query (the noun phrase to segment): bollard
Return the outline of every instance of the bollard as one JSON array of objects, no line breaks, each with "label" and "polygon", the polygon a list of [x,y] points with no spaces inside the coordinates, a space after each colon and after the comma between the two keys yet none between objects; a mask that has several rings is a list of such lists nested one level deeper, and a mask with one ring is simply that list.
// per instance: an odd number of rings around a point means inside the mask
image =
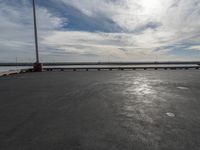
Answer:
[{"label": "bollard", "polygon": [[34,72],[42,72],[43,68],[42,64],[40,63],[34,63],[33,68]]}]

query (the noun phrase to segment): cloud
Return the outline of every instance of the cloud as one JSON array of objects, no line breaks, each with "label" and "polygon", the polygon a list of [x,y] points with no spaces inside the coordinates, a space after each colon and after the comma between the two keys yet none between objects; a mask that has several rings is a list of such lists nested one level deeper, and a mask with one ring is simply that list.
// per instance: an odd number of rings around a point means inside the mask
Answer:
[{"label": "cloud", "polygon": [[200,48],[200,45],[196,45],[194,46],[190,46],[189,49],[192,50],[198,50],[199,52]]},{"label": "cloud", "polygon": [[[108,56],[112,60],[126,61],[153,60],[157,59],[162,60],[198,60],[199,55],[200,35],[200,0],[145,0],[83,0],[49,0],[49,2],[39,1],[37,8],[39,33],[39,37],[40,53],[43,61],[84,61],[107,60]],[[34,50],[32,16],[31,4],[24,0],[20,0],[22,7],[14,3],[15,0],[11,2],[1,2],[0,9],[1,22],[0,27],[0,42],[1,46],[0,51],[1,55],[0,60],[5,60],[6,57],[12,60],[16,56],[20,55],[26,58],[30,56],[33,61]]]},{"label": "cloud", "polygon": [[[16,57],[20,58],[23,61],[27,61],[29,58],[31,62],[32,61],[34,60],[34,36],[32,14],[32,9],[29,4],[28,6],[26,1],[24,1],[24,5],[21,6],[6,2],[0,2],[1,3],[0,8],[0,34],[0,46],[1,44],[0,51],[1,55],[0,56],[0,60],[5,61],[11,61],[15,60]],[[45,8],[39,8],[41,7],[37,8],[37,18],[39,25],[38,24],[39,36],[49,35],[48,34],[48,33],[55,29],[59,29],[62,25],[63,24],[63,20],[54,16]]]},{"label": "cloud", "polygon": [[[155,51],[155,49],[164,45],[159,43],[159,37],[156,37],[156,35],[153,35],[153,31],[146,31],[141,35],[134,35],[130,33],[104,33],[100,32],[94,33],[89,32],[65,31],[56,31],[49,36],[43,38],[44,45],[48,44],[63,51],[67,53],[74,53],[74,55],[82,55],[84,56],[89,55],[93,55],[97,56],[103,60],[107,60],[108,57],[112,58],[112,60],[124,61],[125,60],[130,61],[149,60],[153,60],[158,58],[162,60],[175,59],[175,57],[171,55],[166,56],[165,53],[168,52],[166,49],[162,51]],[[144,41],[140,40],[141,37]]]}]

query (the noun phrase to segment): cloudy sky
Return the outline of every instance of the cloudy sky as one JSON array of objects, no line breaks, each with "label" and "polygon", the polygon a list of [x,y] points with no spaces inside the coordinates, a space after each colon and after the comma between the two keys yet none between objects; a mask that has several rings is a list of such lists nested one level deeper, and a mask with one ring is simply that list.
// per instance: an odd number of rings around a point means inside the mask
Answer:
[{"label": "cloudy sky", "polygon": [[[40,57],[42,61],[140,61],[185,60],[200,60],[200,0],[36,0],[37,4],[37,11]],[[11,61],[35,61],[33,29],[31,0],[0,0],[0,62]]]}]

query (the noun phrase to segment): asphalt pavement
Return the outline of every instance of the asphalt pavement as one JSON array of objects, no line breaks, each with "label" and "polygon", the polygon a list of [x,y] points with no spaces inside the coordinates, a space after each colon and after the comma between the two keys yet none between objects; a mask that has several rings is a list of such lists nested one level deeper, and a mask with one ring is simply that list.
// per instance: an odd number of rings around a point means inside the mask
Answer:
[{"label": "asphalt pavement", "polygon": [[0,149],[3,150],[199,150],[200,148],[200,81],[200,70],[138,70],[136,71],[97,71],[57,72],[27,73],[8,76],[0,77]]}]

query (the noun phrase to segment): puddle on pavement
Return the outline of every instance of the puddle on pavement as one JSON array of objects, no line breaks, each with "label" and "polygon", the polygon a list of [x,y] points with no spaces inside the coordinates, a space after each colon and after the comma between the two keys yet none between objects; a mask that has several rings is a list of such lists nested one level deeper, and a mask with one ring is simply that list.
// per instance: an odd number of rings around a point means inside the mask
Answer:
[{"label": "puddle on pavement", "polygon": [[169,117],[175,117],[175,114],[170,112],[168,112],[165,114]]},{"label": "puddle on pavement", "polygon": [[184,87],[180,87],[182,86],[176,88],[183,90],[188,90],[190,88]]}]

